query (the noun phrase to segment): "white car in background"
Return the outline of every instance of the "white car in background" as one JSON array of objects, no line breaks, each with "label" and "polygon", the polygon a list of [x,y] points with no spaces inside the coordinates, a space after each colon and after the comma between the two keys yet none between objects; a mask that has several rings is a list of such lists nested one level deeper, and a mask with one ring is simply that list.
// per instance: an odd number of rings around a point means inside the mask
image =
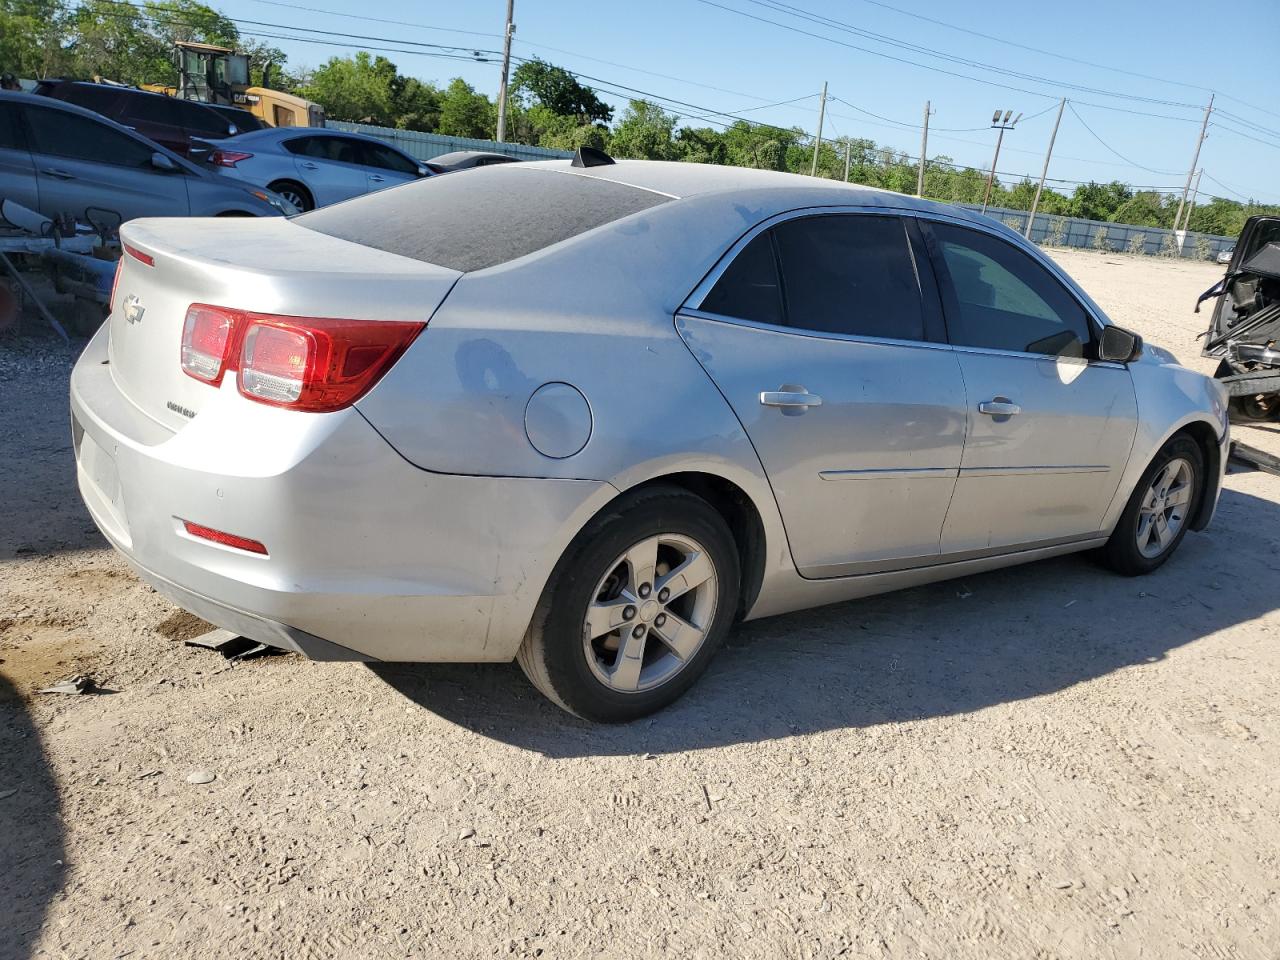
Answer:
[{"label": "white car in background", "polygon": [[266,188],[283,197],[303,212],[395,185],[436,175],[427,165],[377,139],[363,135],[316,128],[268,128],[217,141],[206,162],[219,173]]}]

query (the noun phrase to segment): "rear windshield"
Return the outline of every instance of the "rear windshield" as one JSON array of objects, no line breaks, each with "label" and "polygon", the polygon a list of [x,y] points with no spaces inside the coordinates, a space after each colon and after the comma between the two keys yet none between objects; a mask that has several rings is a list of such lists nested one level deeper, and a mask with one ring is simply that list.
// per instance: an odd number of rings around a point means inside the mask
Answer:
[{"label": "rear windshield", "polygon": [[505,164],[435,176],[403,187],[381,191],[295,217],[293,222],[323,234],[464,272],[480,270],[524,256],[592,229],[665,202],[669,197],[595,177],[532,170],[517,164]]}]

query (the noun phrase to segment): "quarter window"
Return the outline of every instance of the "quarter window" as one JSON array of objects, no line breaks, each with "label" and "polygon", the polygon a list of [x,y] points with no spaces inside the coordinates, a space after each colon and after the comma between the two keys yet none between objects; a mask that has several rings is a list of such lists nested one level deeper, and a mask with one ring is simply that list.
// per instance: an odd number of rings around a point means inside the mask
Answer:
[{"label": "quarter window", "polygon": [[16,107],[11,104],[0,103],[0,149],[15,149],[20,150],[25,149],[20,134]]},{"label": "quarter window", "polygon": [[1048,271],[1013,246],[988,234],[947,224],[931,225],[950,277],[954,300],[946,316],[951,343],[959,345],[1065,357],[1084,357],[1091,335],[1085,310]]},{"label": "quarter window", "polygon": [[771,231],[765,231],[755,237],[735,258],[700,305],[700,309],[724,316],[764,323],[781,325],[785,323],[782,306],[781,292]]}]

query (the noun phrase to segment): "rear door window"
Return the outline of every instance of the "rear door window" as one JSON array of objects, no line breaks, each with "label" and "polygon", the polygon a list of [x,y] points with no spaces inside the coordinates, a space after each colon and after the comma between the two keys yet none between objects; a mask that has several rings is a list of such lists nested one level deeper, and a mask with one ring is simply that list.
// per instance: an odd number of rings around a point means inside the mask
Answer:
[{"label": "rear door window", "polygon": [[54,88],[52,96],[112,118],[118,110],[122,96],[122,91],[106,86],[87,84],[61,84]]},{"label": "rear door window", "polygon": [[462,176],[430,177],[293,217],[293,223],[329,235],[384,251],[465,272],[495,266],[542,249],[592,229],[670,201],[669,196],[596,176],[570,174],[515,163],[477,169]]},{"label": "rear door window", "polygon": [[68,111],[29,106],[25,111],[32,140],[31,148],[33,152],[64,158],[132,167],[149,167],[154,148],[149,145],[103,123]]},{"label": "rear door window", "polygon": [[1049,271],[1012,245],[990,234],[949,224],[934,223],[930,226],[950,280],[946,320],[951,341],[954,345],[1066,357],[1084,357],[1092,337],[1085,309]]},{"label": "rear door window", "polygon": [[926,340],[924,308],[920,282],[904,218],[848,214],[834,214],[786,221],[774,226],[788,325],[823,333],[910,340]]},{"label": "rear door window", "polygon": [[188,131],[200,135],[210,135],[218,137],[225,137],[229,134],[230,121],[213,110],[195,103],[179,102],[179,117],[181,125]]}]

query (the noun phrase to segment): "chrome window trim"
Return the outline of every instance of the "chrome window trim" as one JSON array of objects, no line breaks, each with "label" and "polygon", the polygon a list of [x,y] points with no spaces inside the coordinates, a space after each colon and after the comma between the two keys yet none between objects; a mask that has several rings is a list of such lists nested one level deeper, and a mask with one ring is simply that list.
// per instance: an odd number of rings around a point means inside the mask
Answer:
[{"label": "chrome window trim", "polygon": [[[779,223],[801,218],[831,214],[857,214],[914,218],[921,221],[945,223],[983,233],[1003,242],[1029,256],[1049,273],[1082,309],[1095,335],[1111,323],[1103,312],[1056,262],[1018,235],[1015,241],[998,225],[934,210],[889,206],[840,204],[802,207],[776,214],[751,227],[727,250],[682,303],[676,314],[780,332],[811,336],[822,339],[953,350],[957,352],[1038,360],[1079,361],[1091,367],[1127,369],[1127,365],[1113,361],[1101,361],[937,342],[870,337],[805,330],[801,328],[762,323],[701,310],[700,305],[736,257],[756,236]],[[914,261],[915,249],[909,244],[919,285],[918,265]]]},{"label": "chrome window trim", "polygon": [[824,332],[743,319],[690,308],[681,308],[676,315],[677,320],[684,318],[705,320],[781,334],[830,341],[841,341],[882,346],[954,351],[953,345],[933,341],[911,340]]}]

